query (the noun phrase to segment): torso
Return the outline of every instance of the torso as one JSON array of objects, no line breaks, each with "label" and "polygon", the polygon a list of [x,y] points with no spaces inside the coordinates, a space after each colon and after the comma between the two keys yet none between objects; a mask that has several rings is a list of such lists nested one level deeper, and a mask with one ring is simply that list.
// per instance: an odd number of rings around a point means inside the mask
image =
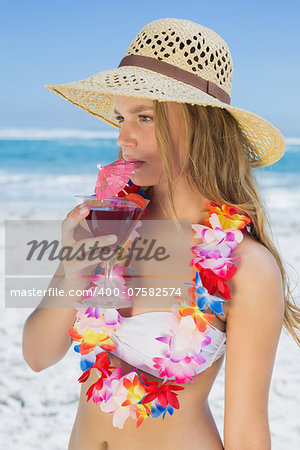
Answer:
[{"label": "torso", "polygon": [[[69,442],[69,450],[138,450],[142,448],[146,450],[155,448],[157,450],[180,450],[186,448],[193,449],[213,450],[222,449],[223,445],[208,405],[208,396],[225,356],[215,361],[211,366],[198,375],[198,379],[194,377],[194,382],[184,383],[184,390],[179,392],[178,397],[181,409],[174,411],[173,417],[166,413],[164,420],[160,417],[154,419],[150,417],[144,421],[140,427],[136,429],[136,422],[129,417],[126,421],[123,429],[118,429],[112,425],[112,414],[102,412],[92,401],[86,402],[86,392],[90,385],[96,382],[98,377],[93,371],[89,379],[82,385],[77,415]],[[133,307],[120,310],[122,316],[127,317],[151,311],[157,311],[158,308],[153,309],[134,306]],[[118,367],[122,364],[122,376],[135,368],[121,360],[116,356],[110,353],[109,355],[112,365]],[[224,316],[216,315],[213,326],[221,331],[226,331],[226,318],[228,307],[224,305]],[[150,380],[163,381],[145,372],[143,374]],[[200,243],[201,239],[193,240],[192,245]],[[156,219],[148,214],[146,219]],[[136,371],[139,375],[144,372],[140,370]],[[170,300],[170,307],[175,302]]]}]

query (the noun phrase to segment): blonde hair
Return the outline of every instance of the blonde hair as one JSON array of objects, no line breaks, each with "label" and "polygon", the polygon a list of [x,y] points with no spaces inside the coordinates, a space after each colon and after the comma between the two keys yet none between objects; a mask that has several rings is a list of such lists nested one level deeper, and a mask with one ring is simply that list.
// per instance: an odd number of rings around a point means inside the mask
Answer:
[{"label": "blonde hair", "polygon": [[[251,217],[250,234],[270,251],[276,260],[281,273],[284,291],[284,318],[283,325],[300,346],[300,339],[296,331],[300,329],[300,309],[296,304],[291,294],[289,279],[278,251],[265,229],[267,223],[271,233],[271,227],[260,197],[250,162],[245,155],[245,151],[251,151],[251,145],[242,131],[237,121],[228,110],[215,107],[177,103],[185,123],[187,149],[182,169],[191,186],[195,187],[206,199],[222,204],[230,204]],[[177,222],[177,218],[172,193],[173,178],[172,159],[168,129],[168,116],[167,103],[154,101],[154,114],[156,138],[168,186],[168,205],[172,218]]]},{"label": "blonde hair", "polygon": [[[179,107],[181,116],[184,120],[186,132],[186,152],[181,172],[185,175],[191,187],[196,188],[203,197],[218,203],[231,205],[248,215],[252,220],[248,227],[251,236],[267,248],[275,258],[281,273],[284,295],[284,316],[283,325],[300,347],[300,338],[297,333],[300,328],[300,309],[296,304],[291,291],[289,278],[278,251],[266,230],[268,225],[270,235],[272,231],[269,219],[263,206],[249,160],[246,156],[246,152],[251,152],[251,145],[246,136],[242,131],[237,121],[230,112],[225,109],[211,106],[192,105],[188,103],[176,103]],[[172,105],[172,102],[160,102],[154,99],[154,118],[156,139],[167,181],[168,191],[168,205],[169,211],[174,221],[179,223],[173,199],[173,174],[172,153],[170,147],[169,125],[167,104]],[[122,158],[122,150],[120,149],[118,158]]]}]

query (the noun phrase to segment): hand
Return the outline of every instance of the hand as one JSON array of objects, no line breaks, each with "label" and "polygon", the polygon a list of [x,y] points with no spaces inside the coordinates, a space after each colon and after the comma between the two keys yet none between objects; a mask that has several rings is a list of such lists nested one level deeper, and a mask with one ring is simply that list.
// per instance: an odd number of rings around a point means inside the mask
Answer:
[{"label": "hand", "polygon": [[99,256],[100,252],[103,247],[107,247],[118,241],[116,235],[109,235],[90,238],[85,238],[89,234],[82,225],[84,220],[88,215],[90,211],[86,203],[82,203],[69,212],[64,220],[63,220],[61,228],[62,232],[62,239],[61,241],[62,247],[69,247],[72,258],[67,259],[63,259],[62,263],[64,269],[65,277],[70,277],[74,278],[85,277],[89,278],[101,260],[95,256]]}]

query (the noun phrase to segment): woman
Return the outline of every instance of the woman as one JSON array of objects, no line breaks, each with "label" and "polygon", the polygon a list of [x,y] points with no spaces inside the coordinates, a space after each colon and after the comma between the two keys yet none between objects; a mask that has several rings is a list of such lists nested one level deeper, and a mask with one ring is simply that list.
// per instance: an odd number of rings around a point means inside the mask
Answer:
[{"label": "woman", "polygon": [[[285,144],[280,132],[263,119],[251,113],[230,106],[232,63],[228,45],[214,32],[190,21],[179,19],[161,19],[146,25],[130,45],[118,69],[103,72],[87,79],[63,85],[49,85],[49,89],[119,129],[120,156],[127,160],[134,160],[133,184],[150,187],[146,193],[150,201],[145,220],[190,220],[193,224],[193,281],[189,306],[177,322],[193,324],[193,330],[183,329],[184,336],[202,337],[201,351],[185,359],[156,358],[156,369],[137,369],[138,378],[137,385],[144,395],[117,409],[109,404],[115,398],[114,383],[121,378],[101,371],[109,368],[105,348],[98,349],[89,366],[86,360],[79,406],[68,449],[183,449],[222,449],[223,445],[209,408],[208,396],[224,358],[226,336],[224,441],[225,449],[269,449],[271,445],[268,417],[268,393],[277,345],[283,323],[298,343],[299,311],[290,298],[286,276],[278,253],[265,230],[265,216],[251,169],[276,162],[283,154]],[[74,298],[70,299],[70,308],[55,310],[53,299],[43,298],[43,307],[34,311],[25,324],[23,346],[25,359],[34,370],[40,371],[61,359],[71,344],[68,332],[75,320],[76,310],[71,308]],[[137,297],[132,307],[122,311],[120,333],[125,329],[124,340],[138,324],[147,324],[123,360],[116,350],[109,352],[110,363],[116,368],[121,367],[127,386],[134,378],[132,356],[142,342],[140,352],[142,358],[143,345],[161,335],[153,333],[152,326],[164,325],[165,311],[161,309],[146,310],[141,298]],[[70,285],[70,275],[74,276],[78,288],[86,288],[96,264],[84,262],[63,262],[49,286],[67,289]],[[89,214],[89,207],[85,204],[70,211],[62,225],[63,244],[79,245],[74,236],[75,226]],[[145,404],[137,402],[150,393],[149,386],[159,386],[173,370],[175,381],[167,394]],[[139,427],[129,417],[124,424],[119,416],[129,407],[132,417],[137,418]],[[72,327],[71,336],[83,343],[78,327]],[[199,376],[190,382],[188,371],[191,365]],[[104,399],[102,382],[109,380]],[[120,335],[112,333],[111,340],[118,342]],[[100,245],[106,246],[109,237],[103,237]],[[180,334],[174,334],[169,342],[173,344]],[[174,301],[171,297],[166,311],[170,310]],[[155,418],[163,412],[164,421]],[[37,343],[34,337],[43,335]],[[86,403],[86,391],[91,399]]]}]

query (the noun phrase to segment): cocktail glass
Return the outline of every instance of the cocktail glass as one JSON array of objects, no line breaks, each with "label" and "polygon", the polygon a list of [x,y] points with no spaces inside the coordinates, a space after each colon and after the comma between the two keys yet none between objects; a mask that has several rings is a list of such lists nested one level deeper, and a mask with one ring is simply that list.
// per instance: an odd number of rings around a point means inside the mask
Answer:
[{"label": "cocktail glass", "polygon": [[[117,243],[106,245],[112,251],[117,247],[121,247],[125,244],[149,202],[150,201],[145,199],[145,205],[142,207],[124,197],[114,197],[103,200],[97,200],[95,195],[76,195],[78,203],[84,202],[88,205],[90,212],[86,219],[91,235],[96,238],[103,235],[114,234],[117,236]],[[128,300],[122,300],[122,296],[118,299],[113,295],[106,295],[113,291],[116,286],[116,280],[114,276],[114,257],[104,261],[104,275],[102,280],[103,294],[98,298],[99,306],[105,307],[120,308],[129,306]]]}]

